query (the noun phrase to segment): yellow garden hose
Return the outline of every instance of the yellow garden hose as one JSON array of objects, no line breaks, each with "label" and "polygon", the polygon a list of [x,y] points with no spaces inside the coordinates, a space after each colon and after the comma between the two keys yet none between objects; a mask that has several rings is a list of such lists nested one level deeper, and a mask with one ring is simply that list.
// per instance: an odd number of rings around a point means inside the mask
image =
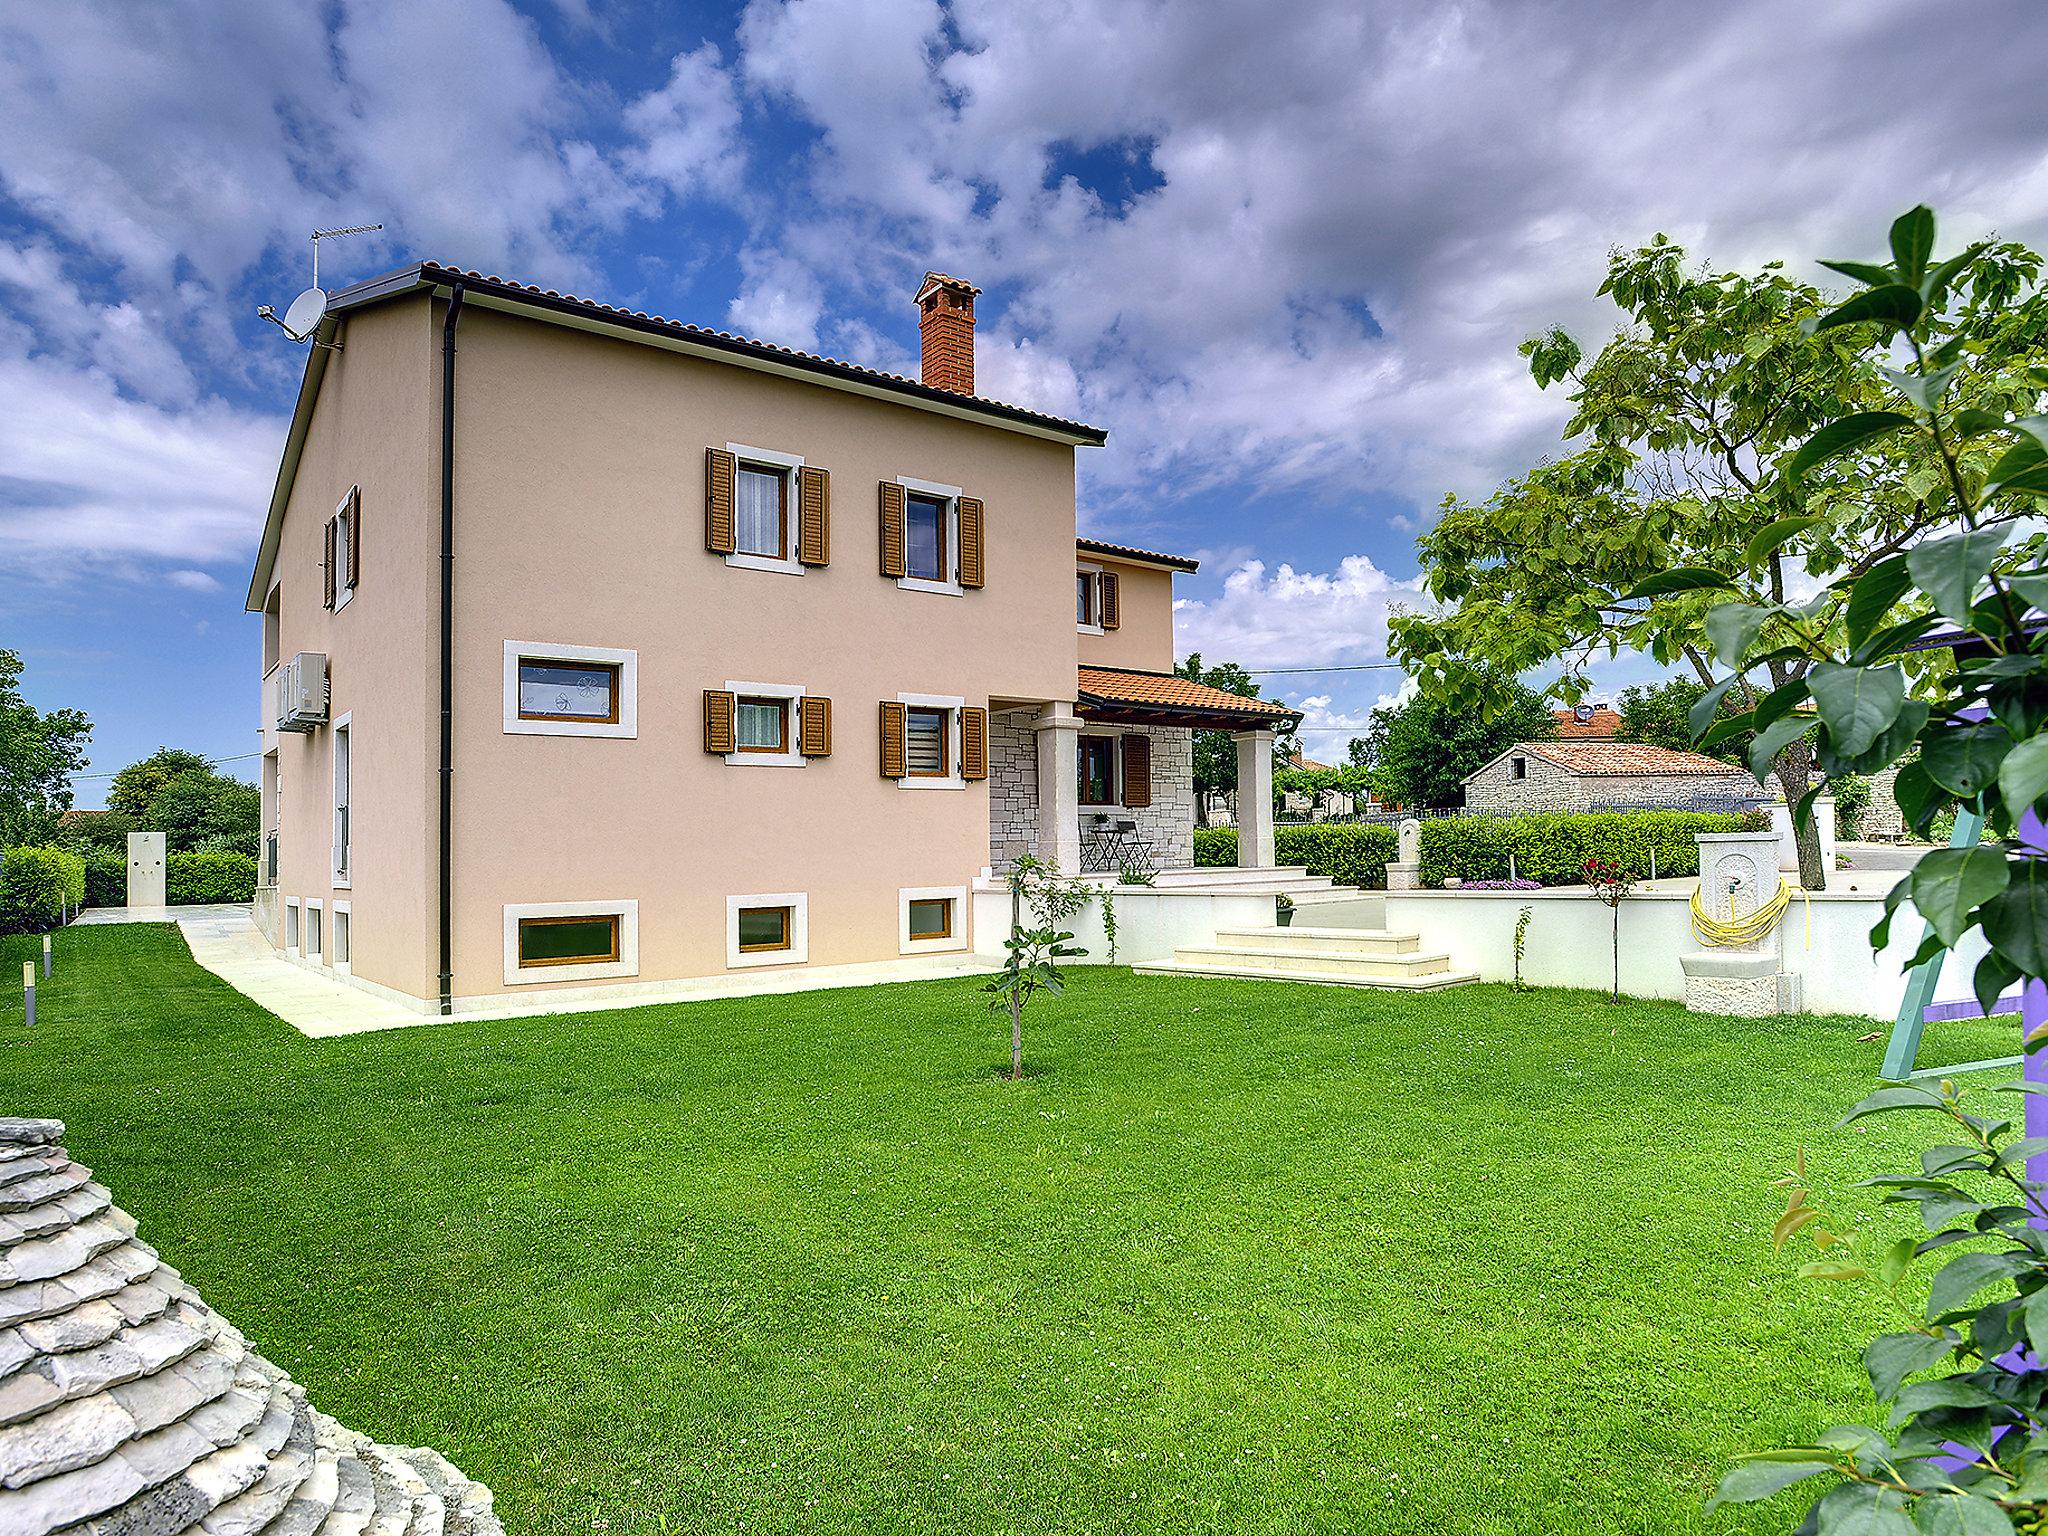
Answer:
[{"label": "yellow garden hose", "polygon": [[[1690,903],[1693,931],[1704,945],[1726,947],[1753,943],[1771,932],[1781,919],[1792,897],[1792,887],[1781,877],[1774,895],[1750,914],[1723,922],[1709,916],[1702,901],[1703,883],[1695,888]],[[1808,942],[1810,946],[1811,906],[1807,901]]]}]

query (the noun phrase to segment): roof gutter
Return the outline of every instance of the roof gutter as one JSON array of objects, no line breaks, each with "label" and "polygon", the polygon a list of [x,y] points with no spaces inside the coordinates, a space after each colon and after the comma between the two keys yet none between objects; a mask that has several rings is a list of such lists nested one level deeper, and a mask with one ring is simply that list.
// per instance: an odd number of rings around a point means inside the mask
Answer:
[{"label": "roof gutter", "polygon": [[442,329],[441,428],[441,548],[440,552],[438,898],[439,1011],[444,1017],[452,1013],[452,939],[453,689],[454,495],[456,332],[464,301],[464,285],[458,281],[452,287]]}]

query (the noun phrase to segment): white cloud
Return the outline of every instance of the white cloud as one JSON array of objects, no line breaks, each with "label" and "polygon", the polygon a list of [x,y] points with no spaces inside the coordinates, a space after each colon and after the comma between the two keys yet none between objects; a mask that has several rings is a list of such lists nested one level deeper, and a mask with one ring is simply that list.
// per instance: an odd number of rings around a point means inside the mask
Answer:
[{"label": "white cloud", "polygon": [[663,184],[678,197],[690,197],[705,189],[730,191],[744,166],[739,142],[740,110],[734,83],[714,45],[706,44],[673,57],[669,82],[627,106],[623,122],[639,143],[625,158],[636,175]]},{"label": "white cloud", "polygon": [[815,350],[824,304],[819,284],[807,267],[773,251],[750,247],[740,253],[743,286],[729,307],[728,322],[742,333],[801,350]]},{"label": "white cloud", "polygon": [[1392,579],[1363,554],[1345,557],[1333,573],[1300,572],[1285,563],[1270,571],[1262,560],[1248,560],[1225,577],[1222,593],[1212,600],[1182,599],[1175,604],[1176,652],[1200,651],[1212,661],[1230,660],[1247,667],[1358,665],[1385,659],[1389,608],[1418,600],[1419,583]]}]

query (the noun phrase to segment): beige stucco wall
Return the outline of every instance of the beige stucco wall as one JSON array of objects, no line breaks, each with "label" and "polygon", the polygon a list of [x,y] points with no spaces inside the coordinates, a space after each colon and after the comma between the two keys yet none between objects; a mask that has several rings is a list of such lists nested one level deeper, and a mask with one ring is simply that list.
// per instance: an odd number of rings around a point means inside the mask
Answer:
[{"label": "beige stucco wall", "polygon": [[[436,465],[438,342],[427,303],[397,302],[351,317],[341,334],[342,351],[331,354],[282,527],[272,584],[279,592],[278,653],[322,652],[330,656],[331,718],[352,715],[354,828],[350,887],[335,888],[332,867],[332,728],[265,737],[277,752],[277,819],[281,831],[277,898],[352,903],[353,974],[421,996],[433,987],[432,769],[434,762],[438,525]],[[361,486],[362,568],[354,596],[336,612],[322,608],[323,525],[351,484]],[[260,703],[267,723],[272,705],[267,685]]]},{"label": "beige stucco wall", "polygon": [[[897,957],[899,888],[967,884],[988,861],[988,788],[907,789],[878,775],[878,702],[908,692],[989,701],[1073,698],[1074,450],[1062,444],[474,308],[462,319],[457,446],[458,567],[456,633],[456,992],[466,996],[505,991],[502,911],[508,903],[637,899],[641,980],[724,973],[728,895],[806,893],[812,966]],[[704,448],[730,442],[797,455],[831,472],[831,565],[800,576],[732,568],[702,548]],[[502,725],[503,650],[506,640],[627,648],[639,653],[636,739],[506,735]],[[901,475],[957,486],[986,501],[986,587],[958,597],[902,589],[878,573],[877,482]],[[733,681],[799,685],[833,700],[834,755],[800,767],[736,767],[701,751],[701,692]]]},{"label": "beige stucco wall", "polygon": [[1079,556],[1082,565],[1095,565],[1119,575],[1119,628],[1101,633],[1079,632],[1079,663],[1157,671],[1171,671],[1175,661],[1174,648],[1172,571],[1126,562],[1085,552]]}]

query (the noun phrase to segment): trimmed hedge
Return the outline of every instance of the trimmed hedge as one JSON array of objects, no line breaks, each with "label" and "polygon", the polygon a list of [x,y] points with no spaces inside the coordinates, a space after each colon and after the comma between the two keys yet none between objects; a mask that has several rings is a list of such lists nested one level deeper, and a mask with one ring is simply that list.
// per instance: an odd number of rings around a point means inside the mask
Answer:
[{"label": "trimmed hedge", "polygon": [[127,862],[122,854],[102,851],[87,855],[85,859],[85,906],[90,907],[118,907],[126,904]]},{"label": "trimmed hedge", "polygon": [[166,856],[167,901],[171,906],[214,903],[238,904],[253,901],[258,868],[255,858],[242,853],[223,851],[173,853]]},{"label": "trimmed hedge", "polygon": [[74,911],[83,904],[85,889],[85,863],[80,855],[56,847],[14,847],[0,852],[0,932],[38,932],[60,925],[67,910]]},{"label": "trimmed hedge", "polygon": [[1420,876],[1424,887],[1437,888],[1445,878],[1496,880],[1509,878],[1509,854],[1514,856],[1516,875],[1548,886],[1582,884],[1582,865],[1593,857],[1617,864],[1637,878],[1648,878],[1653,849],[1659,877],[1698,875],[1697,833],[1741,831],[1755,824],[1751,816],[1670,811],[1639,811],[1456,817],[1423,822]]},{"label": "trimmed hedge", "polygon": [[[1305,866],[1309,874],[1329,878],[1339,884],[1372,888],[1384,887],[1386,866],[1398,852],[1398,834],[1392,826],[1360,823],[1320,823],[1276,827],[1275,850],[1279,864]],[[1236,828],[1197,828],[1195,835],[1195,862],[1198,867],[1230,866],[1236,864],[1237,837]]]},{"label": "trimmed hedge", "polygon": [[[1617,864],[1640,878],[1648,878],[1650,851],[1655,849],[1659,877],[1698,874],[1696,833],[1747,830],[1760,824],[1755,815],[1643,811],[1452,817],[1421,822],[1421,880],[1426,887],[1439,887],[1444,879],[1507,880],[1509,854],[1514,855],[1516,876],[1546,885],[1581,884],[1582,865],[1593,856]],[[1276,827],[1275,855],[1281,865],[1304,865],[1310,873],[1345,885],[1384,889],[1386,865],[1397,856],[1398,832],[1391,824],[1332,822]],[[1195,864],[1202,868],[1236,864],[1237,831],[1235,827],[1196,828],[1194,839]]]}]

